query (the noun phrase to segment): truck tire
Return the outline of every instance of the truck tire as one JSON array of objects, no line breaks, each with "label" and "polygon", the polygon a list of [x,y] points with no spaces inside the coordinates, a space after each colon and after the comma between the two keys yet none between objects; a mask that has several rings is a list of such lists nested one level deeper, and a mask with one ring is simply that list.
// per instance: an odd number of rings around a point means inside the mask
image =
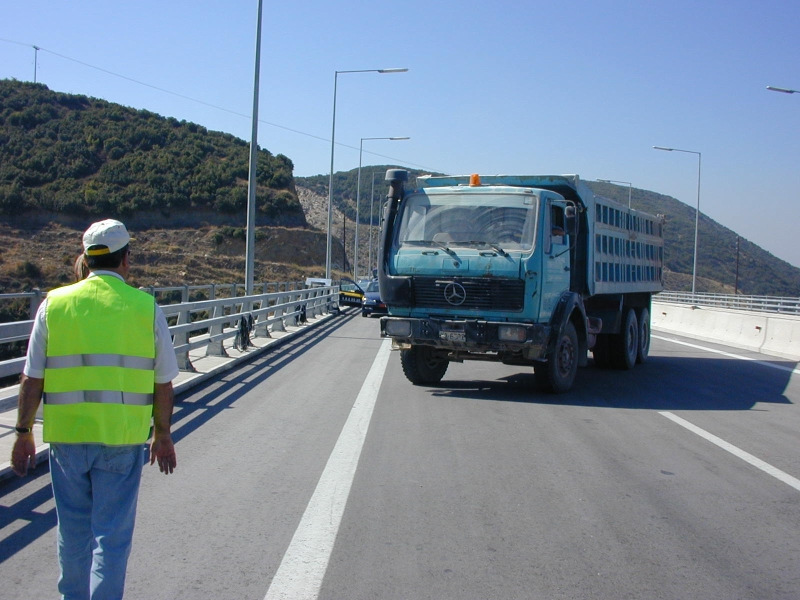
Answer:
[{"label": "truck tire", "polygon": [[415,346],[406,350],[401,350],[400,356],[403,371],[407,378],[412,384],[421,385],[438,383],[443,377],[448,367],[449,361],[441,358],[434,355],[431,348],[424,346]]},{"label": "truck tire", "polygon": [[612,359],[615,367],[624,370],[630,370],[635,366],[639,351],[639,329],[635,311],[629,308],[624,311],[622,331],[618,334],[613,335],[611,341]]},{"label": "truck tire", "polygon": [[640,364],[645,363],[649,354],[650,342],[650,316],[648,308],[642,308],[638,316],[638,323],[639,327],[638,338],[638,352],[636,362]]},{"label": "truck tire", "polygon": [[546,391],[558,394],[567,392],[572,386],[576,377],[579,359],[579,348],[577,335],[574,324],[570,321],[566,325],[563,332],[557,340],[553,354],[549,358],[547,362],[534,367],[535,374],[540,388]]}]

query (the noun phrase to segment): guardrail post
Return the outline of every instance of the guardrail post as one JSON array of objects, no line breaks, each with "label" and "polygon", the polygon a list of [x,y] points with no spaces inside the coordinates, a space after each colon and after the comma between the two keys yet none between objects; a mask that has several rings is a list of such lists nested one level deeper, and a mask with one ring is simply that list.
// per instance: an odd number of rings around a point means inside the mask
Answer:
[{"label": "guardrail post", "polygon": [[314,315],[316,317],[326,313],[326,301],[325,293],[320,291],[315,291],[313,295]]},{"label": "guardrail post", "polygon": [[[229,356],[224,347],[224,340],[220,339],[215,341],[212,339],[209,343],[206,350],[206,356],[212,356],[225,357]],[[213,325],[209,328],[209,337],[212,338],[224,332],[224,323]],[[212,318],[224,317],[224,307],[221,303],[214,306],[212,313]],[[210,291],[210,300],[216,300],[216,286],[212,284]]]},{"label": "guardrail post", "polygon": [[[291,318],[290,325],[296,327],[298,324],[299,308],[299,304],[293,304],[288,315],[290,320]],[[290,302],[296,302],[300,297],[295,294],[290,294],[288,297]]]},{"label": "guardrail post", "polygon": [[278,331],[282,332],[286,331],[284,321],[285,307],[282,306],[285,301],[286,301],[285,297],[281,295],[276,295],[276,309],[274,315],[274,321],[272,329],[274,331]]},{"label": "guardrail post", "polygon": [[[191,372],[196,372],[196,370],[191,363],[188,350],[184,351],[186,352],[176,353],[177,362],[180,370]],[[175,346],[184,345],[188,343],[188,333],[175,333],[173,342]],[[188,310],[182,311],[178,314],[177,324],[180,325],[190,323],[190,314]]]},{"label": "guardrail post", "polygon": [[[260,312],[256,320],[256,324],[254,330],[254,337],[264,337],[271,338],[268,326],[269,313],[265,311],[266,312]],[[259,299],[259,311],[268,307],[268,301],[265,295]],[[266,295],[266,283],[264,292]]]},{"label": "guardrail post", "polygon": [[40,288],[34,288],[32,291],[33,294],[30,299],[29,310],[29,318],[33,320],[43,299],[43,294]]}]

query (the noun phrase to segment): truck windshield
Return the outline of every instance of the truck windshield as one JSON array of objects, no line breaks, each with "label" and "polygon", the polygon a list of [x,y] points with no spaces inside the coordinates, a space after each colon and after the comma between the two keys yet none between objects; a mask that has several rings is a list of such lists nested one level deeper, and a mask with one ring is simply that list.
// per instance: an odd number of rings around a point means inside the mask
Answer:
[{"label": "truck windshield", "polygon": [[471,193],[425,194],[420,193],[407,196],[402,202],[400,220],[396,240],[399,245],[429,245],[447,248],[457,246],[484,246],[500,248],[505,251],[530,251],[534,246],[538,198],[531,194],[483,194]]}]

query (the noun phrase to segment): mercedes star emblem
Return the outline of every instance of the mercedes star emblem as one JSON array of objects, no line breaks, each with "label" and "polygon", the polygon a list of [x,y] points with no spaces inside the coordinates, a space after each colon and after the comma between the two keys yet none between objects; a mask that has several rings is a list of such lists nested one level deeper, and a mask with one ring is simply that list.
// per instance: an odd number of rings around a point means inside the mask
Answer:
[{"label": "mercedes star emblem", "polygon": [[464,303],[466,299],[466,289],[460,284],[455,282],[451,282],[444,288],[444,298],[450,305],[458,306]]}]

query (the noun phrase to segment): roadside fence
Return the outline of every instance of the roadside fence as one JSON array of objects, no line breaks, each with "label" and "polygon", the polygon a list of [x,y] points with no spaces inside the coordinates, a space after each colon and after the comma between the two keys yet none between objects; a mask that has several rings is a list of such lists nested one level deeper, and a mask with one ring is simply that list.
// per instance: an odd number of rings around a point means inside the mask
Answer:
[{"label": "roadside fence", "polygon": [[789,314],[800,315],[800,297],[751,296],[727,294],[699,293],[663,291],[654,296],[654,301],[722,308],[755,312]]},{"label": "roadside fence", "polygon": [[[305,287],[302,282],[260,283],[260,292],[247,297],[244,284],[160,287],[141,288],[155,297],[167,318],[180,370],[194,372],[189,356],[190,351],[205,348],[205,356],[228,356],[223,342],[233,339],[235,347],[246,347],[251,337],[271,337],[270,332],[285,331],[287,326],[295,326],[309,318],[336,311],[338,307],[338,286]],[[27,341],[32,330],[34,315],[47,293],[35,291],[0,295],[0,302],[21,301],[28,302],[28,320],[0,324],[0,349],[7,350],[9,344]],[[0,361],[0,378],[20,375],[25,361],[24,355]]]}]

